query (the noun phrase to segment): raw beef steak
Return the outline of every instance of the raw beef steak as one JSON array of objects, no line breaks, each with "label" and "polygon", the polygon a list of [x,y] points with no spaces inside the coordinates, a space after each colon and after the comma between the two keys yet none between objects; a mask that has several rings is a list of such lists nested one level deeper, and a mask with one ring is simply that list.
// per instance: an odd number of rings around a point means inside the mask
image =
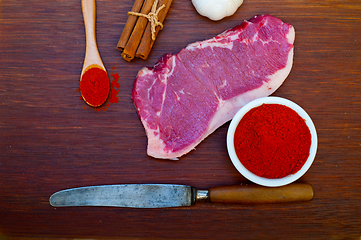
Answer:
[{"label": "raw beef steak", "polygon": [[135,80],[132,97],[148,138],[148,155],[156,158],[175,159],[189,152],[205,138],[226,122],[232,119],[236,112],[247,103],[257,98],[268,96],[276,90],[283,82],[291,70],[293,59],[293,44],[295,36],[294,28],[290,24],[284,23],[278,18],[268,15],[262,15],[243,22],[242,24],[224,32],[211,39],[191,44],[175,55],[169,54],[164,55],[152,68],[144,68],[140,70]]}]

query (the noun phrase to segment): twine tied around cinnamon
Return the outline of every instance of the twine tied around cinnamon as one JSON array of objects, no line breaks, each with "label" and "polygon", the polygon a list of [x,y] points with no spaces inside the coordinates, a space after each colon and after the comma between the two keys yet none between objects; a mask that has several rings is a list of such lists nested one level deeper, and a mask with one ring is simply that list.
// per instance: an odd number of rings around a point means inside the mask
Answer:
[{"label": "twine tied around cinnamon", "polygon": [[163,28],[163,24],[162,23],[158,21],[158,16],[159,12],[166,6],[164,4],[157,9],[158,0],[154,0],[156,1],[153,3],[151,11],[146,15],[147,14],[132,12],[128,12],[129,15],[131,15],[143,17],[147,18],[151,25],[152,40],[154,41],[156,37],[155,36],[155,32],[156,32],[155,28],[159,25],[161,30]]}]

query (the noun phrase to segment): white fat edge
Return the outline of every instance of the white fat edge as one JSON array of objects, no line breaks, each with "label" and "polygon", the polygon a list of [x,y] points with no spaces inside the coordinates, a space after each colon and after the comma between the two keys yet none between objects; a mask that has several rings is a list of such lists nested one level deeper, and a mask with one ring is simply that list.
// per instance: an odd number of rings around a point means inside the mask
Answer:
[{"label": "white fat edge", "polygon": [[193,146],[193,144],[191,148],[187,148],[181,151],[175,152],[166,153],[164,152],[163,154],[159,154],[159,152],[152,152],[148,150],[147,154],[152,157],[159,159],[175,160],[179,160],[179,156],[180,157],[188,153],[193,150],[195,150],[194,146],[200,143],[198,143]]},{"label": "white fat edge", "polygon": [[292,44],[294,43],[295,39],[295,30],[293,26],[291,24],[289,30],[289,31],[287,35],[286,34],[286,38],[287,38],[289,43]]},{"label": "white fat edge", "polygon": [[152,74],[153,72],[152,70],[146,67],[143,67],[138,73],[138,77],[142,77],[149,74]]}]

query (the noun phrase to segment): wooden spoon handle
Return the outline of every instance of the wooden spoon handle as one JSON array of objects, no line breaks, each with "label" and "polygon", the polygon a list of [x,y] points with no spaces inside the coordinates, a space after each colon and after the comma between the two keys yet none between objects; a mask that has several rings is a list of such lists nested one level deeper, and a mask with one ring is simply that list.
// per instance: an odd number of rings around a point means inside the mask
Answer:
[{"label": "wooden spoon handle", "polygon": [[88,40],[96,39],[95,38],[95,33],[96,13],[96,4],[95,0],[83,0],[81,1],[82,7],[82,11],[84,20],[86,35],[86,36],[90,38]]},{"label": "wooden spoon handle", "polygon": [[86,50],[83,68],[82,74],[90,65],[97,65],[104,69],[105,71],[105,68],[102,62],[98,49],[96,41],[96,1],[94,0],[81,0],[82,10],[84,20],[86,39]]},{"label": "wooden spoon handle", "polygon": [[214,187],[209,189],[209,193],[210,201],[214,203],[235,203],[248,204],[271,203],[282,203],[287,202],[308,201],[313,199],[314,193],[313,188],[310,184],[298,183],[294,183],[281,187],[265,187],[253,184],[251,185],[240,185],[232,186]]}]

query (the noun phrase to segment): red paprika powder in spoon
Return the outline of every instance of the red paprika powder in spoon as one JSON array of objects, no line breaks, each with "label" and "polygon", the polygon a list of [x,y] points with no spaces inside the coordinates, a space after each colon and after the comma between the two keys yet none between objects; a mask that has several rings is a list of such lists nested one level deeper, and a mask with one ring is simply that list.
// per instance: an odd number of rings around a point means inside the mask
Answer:
[{"label": "red paprika powder in spoon", "polygon": [[100,106],[105,102],[108,97],[110,89],[110,85],[109,80],[107,73],[103,69],[96,67],[92,67],[84,72],[81,78],[80,85],[80,91],[83,98],[89,105],[94,106]]},{"label": "red paprika powder in spoon", "polygon": [[311,133],[304,120],[292,109],[286,106],[278,104],[265,104],[252,109],[244,115],[236,129],[234,137],[234,145],[238,158],[244,166],[251,172],[258,176],[271,179],[282,178],[299,171],[309,157],[311,144]]}]

